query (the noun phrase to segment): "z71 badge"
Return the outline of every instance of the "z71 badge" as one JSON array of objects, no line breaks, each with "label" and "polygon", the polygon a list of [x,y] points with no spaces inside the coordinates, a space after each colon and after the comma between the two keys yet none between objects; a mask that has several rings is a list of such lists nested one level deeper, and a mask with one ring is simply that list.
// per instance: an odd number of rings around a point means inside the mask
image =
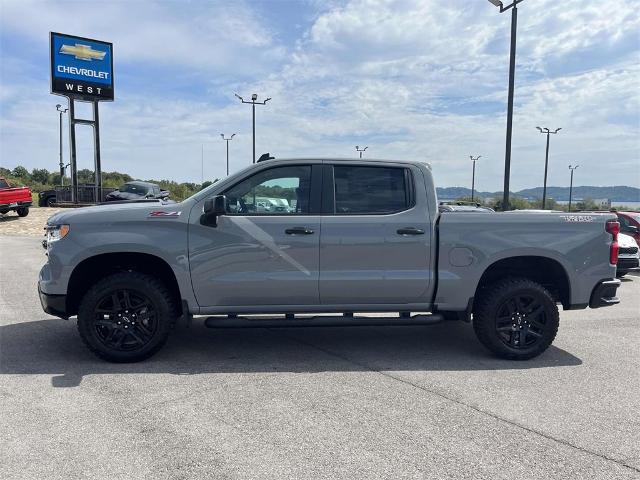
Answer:
[{"label": "z71 badge", "polygon": [[148,218],[177,218],[181,215],[181,211],[166,212],[167,211],[153,211],[148,214]]},{"label": "z71 badge", "polygon": [[595,218],[595,217],[588,215],[563,215],[559,217],[561,218],[566,222],[593,222]]}]

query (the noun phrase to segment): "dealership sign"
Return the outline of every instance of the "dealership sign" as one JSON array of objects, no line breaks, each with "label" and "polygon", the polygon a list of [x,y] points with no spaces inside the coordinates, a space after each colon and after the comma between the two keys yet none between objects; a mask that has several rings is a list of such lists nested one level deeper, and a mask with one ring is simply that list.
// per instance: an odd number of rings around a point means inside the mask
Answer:
[{"label": "dealership sign", "polygon": [[50,32],[51,81],[51,93],[62,95],[80,100],[91,101],[114,100],[113,64],[112,43],[52,32]]}]

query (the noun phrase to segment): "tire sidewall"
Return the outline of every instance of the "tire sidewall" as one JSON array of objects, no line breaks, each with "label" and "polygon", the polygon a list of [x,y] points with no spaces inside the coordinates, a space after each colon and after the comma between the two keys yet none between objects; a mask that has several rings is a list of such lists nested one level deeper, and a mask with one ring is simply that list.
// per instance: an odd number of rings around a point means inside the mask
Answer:
[{"label": "tire sidewall", "polygon": [[[90,288],[81,301],[78,312],[78,329],[83,339],[92,351],[102,358],[115,362],[133,362],[143,360],[154,354],[165,343],[174,320],[171,305],[162,289],[156,286],[158,282],[152,277],[145,275],[133,273],[111,275]],[[128,351],[120,351],[105,346],[98,337],[94,324],[95,318],[94,312],[98,302],[112,291],[125,289],[137,292],[147,297],[156,311],[158,326],[152,338],[146,345],[136,350]]]},{"label": "tire sidewall", "polygon": [[[514,359],[527,359],[537,355],[548,348],[555,338],[559,323],[559,315],[557,307],[554,301],[547,291],[540,285],[529,282],[517,282],[509,289],[500,290],[492,296],[492,301],[483,309],[481,322],[487,322],[480,327],[484,330],[483,335],[478,335],[483,343],[491,350],[501,356]],[[528,295],[533,297],[541,303],[545,309],[546,321],[542,338],[527,348],[516,349],[505,343],[497,330],[497,323],[498,313],[504,302],[517,295]]]}]

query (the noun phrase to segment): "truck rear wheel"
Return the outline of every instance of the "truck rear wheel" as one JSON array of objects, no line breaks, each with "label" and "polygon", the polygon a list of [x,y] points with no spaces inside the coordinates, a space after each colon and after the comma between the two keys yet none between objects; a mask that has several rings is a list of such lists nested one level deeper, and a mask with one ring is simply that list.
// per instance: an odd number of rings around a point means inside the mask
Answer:
[{"label": "truck rear wheel", "polygon": [[22,208],[18,208],[16,211],[19,217],[25,217],[27,216],[29,212],[29,208],[27,207],[20,207]]},{"label": "truck rear wheel", "polygon": [[555,338],[559,324],[559,315],[557,306],[551,294],[542,285],[525,278],[509,278],[492,284],[483,290],[474,308],[473,324],[476,335],[482,344],[499,357],[516,360],[525,360],[535,357],[547,349]]},{"label": "truck rear wheel", "polygon": [[121,363],[141,361],[152,356],[165,344],[171,329],[175,323],[177,315],[172,295],[163,283],[149,275],[133,272],[124,272],[108,276],[91,287],[83,297],[79,306],[77,326],[82,340],[95,355],[108,361]]}]

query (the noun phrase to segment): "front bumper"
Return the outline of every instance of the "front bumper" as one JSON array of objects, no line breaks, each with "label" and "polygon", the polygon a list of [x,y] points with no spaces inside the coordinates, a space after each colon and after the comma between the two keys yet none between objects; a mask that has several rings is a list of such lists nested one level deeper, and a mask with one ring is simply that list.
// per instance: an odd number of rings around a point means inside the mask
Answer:
[{"label": "front bumper", "polygon": [[617,267],[618,271],[625,271],[640,267],[640,260],[636,257],[624,258],[626,257],[618,257]]},{"label": "front bumper", "polygon": [[64,319],[68,319],[69,317],[66,312],[66,295],[45,294],[42,290],[38,284],[38,291],[40,300],[43,310],[47,313]]},{"label": "front bumper", "polygon": [[612,279],[610,280],[604,280],[599,282],[594,289],[591,295],[589,306],[591,308],[597,308],[614,305],[620,302],[619,298],[616,296],[616,292],[621,283],[620,279]]},{"label": "front bumper", "polygon": [[5,203],[0,204],[0,209],[14,209],[33,206],[32,205],[32,201],[15,201],[17,202]]}]

